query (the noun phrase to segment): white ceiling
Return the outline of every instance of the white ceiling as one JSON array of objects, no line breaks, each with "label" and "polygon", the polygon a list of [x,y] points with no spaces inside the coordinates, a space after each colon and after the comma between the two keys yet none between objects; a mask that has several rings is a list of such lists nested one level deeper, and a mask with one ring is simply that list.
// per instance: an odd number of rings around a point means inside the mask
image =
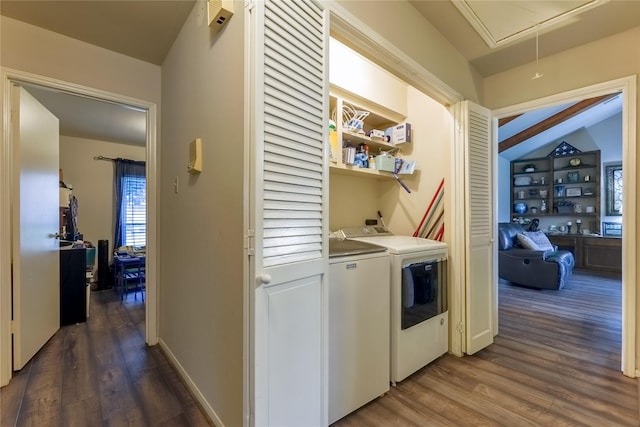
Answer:
[{"label": "white ceiling", "polygon": [[[551,143],[556,142],[563,137],[575,132],[580,129],[591,127],[622,112],[622,106],[623,96],[620,94],[615,97],[593,106],[580,114],[576,115],[565,121],[509,149],[502,152],[500,156],[509,160],[514,160],[524,157],[529,153],[537,150]],[[530,127],[532,123],[540,122],[571,106],[573,104],[563,104],[531,111],[520,116],[499,128],[499,141],[504,140]]]},{"label": "white ceiling", "polygon": [[26,89],[60,120],[60,134],[74,137],[142,146],[146,145],[146,111],[118,104],[60,92],[38,86],[22,84]]},{"label": "white ceiling", "polygon": [[[435,26],[481,75],[488,76],[535,60],[535,35],[530,32],[530,21],[547,21],[539,30],[540,58],[640,25],[640,1],[605,1],[600,5],[560,21],[552,17],[562,13],[554,8],[559,4],[575,7],[591,2],[587,0],[548,1],[542,0],[497,1],[493,0],[454,0],[469,7],[496,40],[507,39],[491,48],[451,1],[409,0],[416,10]],[[66,1],[0,0],[0,14],[54,31],[145,61],[161,65],[184,21],[195,4],[195,0],[159,0],[113,1],[91,0]],[[56,101],[50,94],[40,93],[45,104],[59,117],[65,133],[74,136],[128,143],[140,143],[141,113],[121,106],[64,95]],[[96,107],[95,122],[88,116]],[[519,37],[509,37],[509,34],[522,32]],[[122,119],[129,114],[132,118]],[[137,119],[138,125],[131,124]]]}]

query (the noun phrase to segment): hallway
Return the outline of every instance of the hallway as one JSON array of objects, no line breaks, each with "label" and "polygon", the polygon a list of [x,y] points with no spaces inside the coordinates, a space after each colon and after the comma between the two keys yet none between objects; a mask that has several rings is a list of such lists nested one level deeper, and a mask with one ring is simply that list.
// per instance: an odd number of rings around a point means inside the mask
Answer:
[{"label": "hallway", "polygon": [[144,340],[144,304],[131,293],[122,304],[115,292],[109,291],[92,292],[89,318],[86,323],[62,327],[25,368],[14,376],[9,386],[0,390],[0,426],[48,426],[52,427],[91,426],[210,426],[206,418],[158,347],[146,347]]}]

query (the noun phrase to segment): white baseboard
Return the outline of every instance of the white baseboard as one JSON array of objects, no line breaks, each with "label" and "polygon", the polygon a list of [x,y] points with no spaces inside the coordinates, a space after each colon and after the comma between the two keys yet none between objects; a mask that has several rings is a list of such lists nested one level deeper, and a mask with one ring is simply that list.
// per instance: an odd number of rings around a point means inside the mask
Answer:
[{"label": "white baseboard", "polygon": [[177,359],[162,339],[158,339],[158,343],[170,363],[176,370],[181,378],[185,383],[190,392],[197,401],[207,416],[213,423],[216,427],[224,427],[223,423],[209,403],[202,394],[196,385],[181,365]]}]

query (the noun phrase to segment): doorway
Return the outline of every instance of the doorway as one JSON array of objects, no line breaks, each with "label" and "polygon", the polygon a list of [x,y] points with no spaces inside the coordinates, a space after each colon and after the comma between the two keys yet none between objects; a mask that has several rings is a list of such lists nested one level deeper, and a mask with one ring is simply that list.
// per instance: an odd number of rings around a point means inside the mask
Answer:
[{"label": "doorway", "polygon": [[[625,231],[622,237],[623,268],[622,275],[622,343],[621,354],[622,363],[621,370],[625,376],[636,377],[635,356],[636,308],[635,303],[636,293],[635,286],[636,269],[635,262],[636,257],[635,242],[636,230],[635,207],[636,200],[635,189],[636,163],[635,146],[635,118],[632,113],[636,103],[635,82],[633,78],[625,78],[580,89],[501,109],[494,111],[494,129],[497,129],[497,119],[508,117],[528,111],[563,103],[571,103],[584,99],[618,92],[622,92],[622,162],[625,166],[625,173],[623,177],[623,197],[626,202],[623,209],[622,226]],[[497,145],[497,136],[494,141]],[[495,321],[497,327],[497,317]]]},{"label": "doorway", "polygon": [[[5,106],[11,105],[11,87],[14,83],[40,86],[44,88],[98,101],[118,104],[146,111],[146,141],[145,156],[147,167],[147,218],[146,233],[147,237],[146,270],[145,340],[148,345],[153,345],[158,343],[157,328],[157,201],[156,191],[158,178],[157,165],[157,153],[158,149],[156,139],[157,107],[154,103],[71,83],[12,70],[2,70],[2,98]],[[7,385],[12,376],[11,339],[11,238],[11,221],[8,215],[1,217],[0,228],[0,290],[0,386]],[[12,136],[9,127],[5,125],[2,148],[3,156],[2,172],[0,176],[0,205],[10,206],[11,202]],[[9,123],[11,118],[9,108],[3,108],[3,123]]]}]

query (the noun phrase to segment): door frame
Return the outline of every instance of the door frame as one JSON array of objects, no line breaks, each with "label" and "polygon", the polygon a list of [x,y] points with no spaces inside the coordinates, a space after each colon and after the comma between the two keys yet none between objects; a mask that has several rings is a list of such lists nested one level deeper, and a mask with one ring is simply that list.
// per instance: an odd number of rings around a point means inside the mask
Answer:
[{"label": "door frame", "polygon": [[[624,204],[622,221],[625,232],[622,238],[623,262],[622,281],[622,343],[621,354],[622,364],[621,369],[623,374],[632,378],[640,375],[636,367],[636,341],[637,319],[636,284],[637,270],[636,263],[637,259],[636,242],[637,235],[636,182],[637,167],[636,146],[636,76],[630,76],[556,94],[514,105],[493,110],[494,129],[497,129],[498,119],[522,113],[527,111],[575,101],[620,91],[623,95],[622,122],[622,152],[624,169],[623,180],[623,200],[632,201]],[[497,324],[498,310],[494,311],[494,324]],[[497,130],[493,138],[493,144],[497,146]],[[498,301],[497,282],[496,284],[495,301],[497,306]],[[495,158],[496,163],[498,155],[496,151]],[[498,191],[497,186],[494,191]]]},{"label": "door frame", "polygon": [[[11,106],[11,82],[20,82],[38,85],[80,96],[136,107],[147,111],[146,148],[147,186],[147,262],[145,320],[145,340],[148,345],[158,344],[158,226],[158,184],[159,180],[157,130],[157,107],[156,103],[48,77],[8,68],[0,68],[0,98],[2,102],[2,118],[3,122],[2,139],[0,143],[0,206],[3,212],[9,212],[8,208],[12,202],[11,180],[12,162]],[[12,253],[11,238],[11,215],[0,215],[0,386],[7,386],[12,376],[11,328],[11,308],[12,304],[11,287],[11,259]]]}]

